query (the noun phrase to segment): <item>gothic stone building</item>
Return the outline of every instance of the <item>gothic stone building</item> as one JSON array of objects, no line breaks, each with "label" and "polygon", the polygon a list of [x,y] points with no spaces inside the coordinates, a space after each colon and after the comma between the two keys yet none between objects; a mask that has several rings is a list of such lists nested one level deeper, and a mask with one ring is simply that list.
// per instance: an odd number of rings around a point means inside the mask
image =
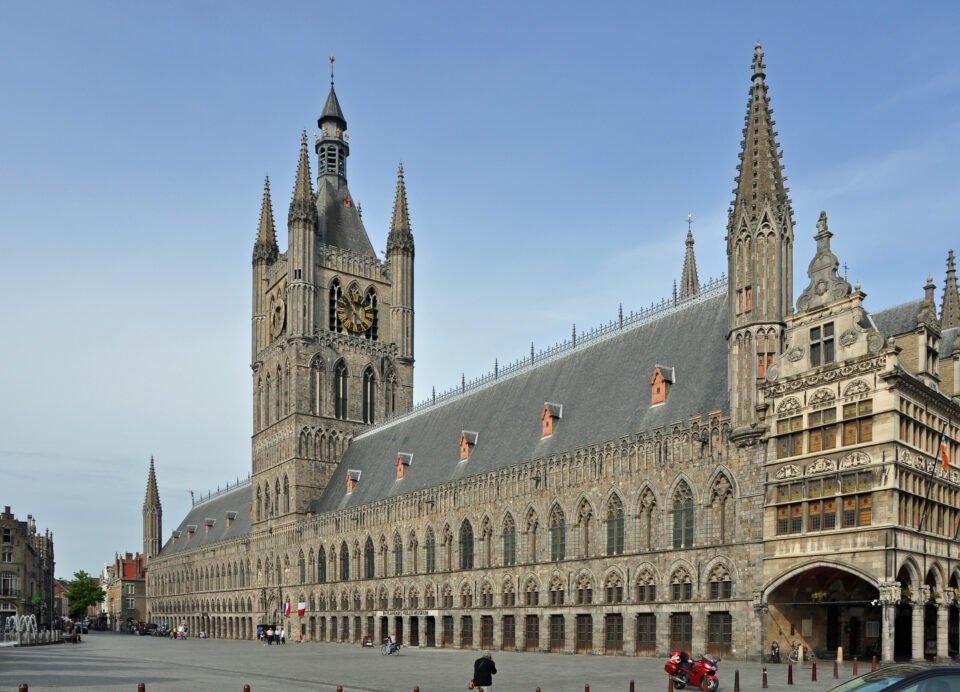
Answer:
[{"label": "gothic stone building", "polygon": [[[304,133],[288,221],[287,252],[278,252],[268,188],[265,192],[253,261],[253,436],[251,481],[197,502],[169,537],[162,537],[159,495],[152,465],[144,509],[144,552],[148,559],[148,620],[181,621],[214,637],[251,638],[258,623],[283,623],[294,638],[349,642],[395,634],[405,645],[653,655],[677,648],[756,658],[775,640],[801,642],[813,651],[881,652],[884,659],[954,654],[958,647],[960,472],[957,468],[960,377],[957,282],[951,252],[939,316],[930,279],[920,299],[874,313],[863,308],[865,293],[838,275],[825,213],[820,216],[804,292],[793,301],[794,232],[759,45],[753,59],[740,163],[727,228],[728,280],[699,286],[689,232],[680,289],[672,301],[618,321],[413,408],[413,245],[401,168],[384,263],[376,258],[346,184],[347,126],[332,87],[318,124],[316,190]],[[937,456],[943,434],[951,466]]]}]

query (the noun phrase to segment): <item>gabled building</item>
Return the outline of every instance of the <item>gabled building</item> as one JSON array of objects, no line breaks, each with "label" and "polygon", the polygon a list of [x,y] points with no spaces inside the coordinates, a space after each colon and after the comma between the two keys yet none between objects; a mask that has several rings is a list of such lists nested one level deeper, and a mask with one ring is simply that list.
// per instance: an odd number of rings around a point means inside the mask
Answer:
[{"label": "gabled building", "polygon": [[39,628],[48,628],[54,617],[54,567],[53,534],[48,530],[41,534],[37,530],[35,517],[28,515],[26,521],[19,521],[13,514],[10,506],[5,506],[0,518],[0,629],[4,627],[8,617],[34,616]]},{"label": "gabled building", "polygon": [[346,182],[347,124],[331,88],[315,144],[319,172],[314,192],[304,134],[288,219],[288,249],[282,255],[276,243],[269,189],[265,187],[254,255],[252,480],[199,500],[168,537],[161,536],[156,478],[151,464],[144,514],[149,619],[174,619],[216,637],[251,638],[258,622],[278,622],[307,639],[354,642],[393,634],[406,645],[565,652],[660,654],[676,649],[758,658],[774,640],[801,642],[813,651],[910,658],[958,651],[958,576],[960,372],[957,284],[951,251],[939,315],[932,280],[895,276],[909,302],[883,310],[867,311],[864,291],[838,274],[825,212],[810,230],[817,249],[794,301],[793,214],[774,126],[762,50],[757,44],[751,67],[746,118],[726,236],[729,277],[700,284],[691,233],[687,233],[680,284],[672,299],[541,352],[412,408],[413,241],[401,168],[385,263],[374,256]]}]

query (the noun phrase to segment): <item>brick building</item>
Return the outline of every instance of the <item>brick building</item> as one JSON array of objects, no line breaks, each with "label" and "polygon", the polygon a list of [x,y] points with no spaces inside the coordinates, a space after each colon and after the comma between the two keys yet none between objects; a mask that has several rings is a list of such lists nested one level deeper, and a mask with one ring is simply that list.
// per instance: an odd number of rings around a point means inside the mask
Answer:
[{"label": "brick building", "polygon": [[37,530],[35,517],[28,515],[26,521],[19,521],[13,514],[10,506],[5,506],[0,518],[0,629],[10,616],[34,615],[40,628],[48,628],[54,615],[54,565],[53,534],[48,530],[41,534]]}]

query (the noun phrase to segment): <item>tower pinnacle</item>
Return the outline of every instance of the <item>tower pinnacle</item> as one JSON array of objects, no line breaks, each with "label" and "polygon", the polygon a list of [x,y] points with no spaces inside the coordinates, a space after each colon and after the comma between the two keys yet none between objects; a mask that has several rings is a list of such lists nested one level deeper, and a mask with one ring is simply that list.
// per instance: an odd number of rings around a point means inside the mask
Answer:
[{"label": "tower pinnacle", "polygon": [[254,261],[264,260],[271,264],[277,257],[279,253],[274,225],[269,183],[269,175],[265,179],[257,237],[255,244],[253,257]]},{"label": "tower pinnacle", "polygon": [[413,251],[413,239],[410,225],[402,161],[398,168],[396,191],[390,230],[387,242],[388,253],[391,249],[407,247]]},{"label": "tower pinnacle", "polygon": [[300,151],[294,189],[288,215],[288,224],[295,220],[300,219],[316,222],[316,213],[314,195],[312,185],[309,158],[307,144],[307,132],[303,129],[301,140]]},{"label": "tower pinnacle", "polygon": [[[955,327],[960,327],[960,295],[958,289],[954,252],[951,248],[948,253],[947,264],[947,271],[942,298],[940,319],[943,330]],[[960,338],[956,341],[960,344]]]},{"label": "tower pinnacle", "polygon": [[[679,293],[679,298],[681,301],[687,298],[697,295],[699,291],[699,284],[695,257],[694,252],[694,240],[692,234],[692,230],[688,226],[688,231],[685,243],[686,248]],[[693,222],[689,214],[688,216],[688,225]]]}]

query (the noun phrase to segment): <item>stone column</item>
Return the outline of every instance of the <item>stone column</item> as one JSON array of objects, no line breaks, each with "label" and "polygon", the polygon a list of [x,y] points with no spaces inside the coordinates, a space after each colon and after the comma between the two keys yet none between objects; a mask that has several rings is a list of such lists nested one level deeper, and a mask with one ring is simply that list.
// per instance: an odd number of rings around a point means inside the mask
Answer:
[{"label": "stone column", "polygon": [[407,646],[412,639],[410,635],[410,616],[406,615],[402,615],[402,641],[400,642],[403,646]]},{"label": "stone column", "polygon": [[637,648],[636,636],[637,628],[637,613],[629,613],[629,611],[623,614],[624,619],[623,623],[624,631],[624,653],[627,655],[635,655]]},{"label": "stone column", "polygon": [[497,611],[490,616],[493,622],[492,641],[490,647],[491,650],[502,649],[502,625],[503,617],[500,611]]},{"label": "stone column", "polygon": [[949,659],[948,646],[948,627],[949,605],[942,601],[936,603],[937,611],[937,647],[936,649],[938,662],[946,663]]},{"label": "stone column", "polygon": [[656,635],[657,647],[655,655],[659,657],[664,657],[669,653],[671,636],[670,627],[670,619],[671,615],[666,606],[658,606],[656,610]]},{"label": "stone column", "polygon": [[604,614],[600,608],[594,608],[591,614],[593,628],[592,635],[592,650],[594,654],[605,653],[605,618]]},{"label": "stone column", "polygon": [[690,652],[692,656],[696,654],[707,651],[707,614],[701,606],[696,606],[691,609],[692,625],[691,650]]},{"label": "stone column", "polygon": [[538,614],[538,619],[540,630],[540,637],[539,646],[541,652],[550,652],[550,616],[546,614],[541,610]]},{"label": "stone column", "polygon": [[576,626],[576,616],[572,614],[563,613],[564,625],[564,644],[562,651],[569,654],[575,652]]},{"label": "stone column", "polygon": [[883,662],[892,662],[894,658],[895,624],[896,608],[896,604],[885,602],[882,603],[881,658]]},{"label": "stone column", "polygon": [[921,599],[919,598],[912,603],[912,640],[911,659],[919,661],[924,659],[924,605]]}]

